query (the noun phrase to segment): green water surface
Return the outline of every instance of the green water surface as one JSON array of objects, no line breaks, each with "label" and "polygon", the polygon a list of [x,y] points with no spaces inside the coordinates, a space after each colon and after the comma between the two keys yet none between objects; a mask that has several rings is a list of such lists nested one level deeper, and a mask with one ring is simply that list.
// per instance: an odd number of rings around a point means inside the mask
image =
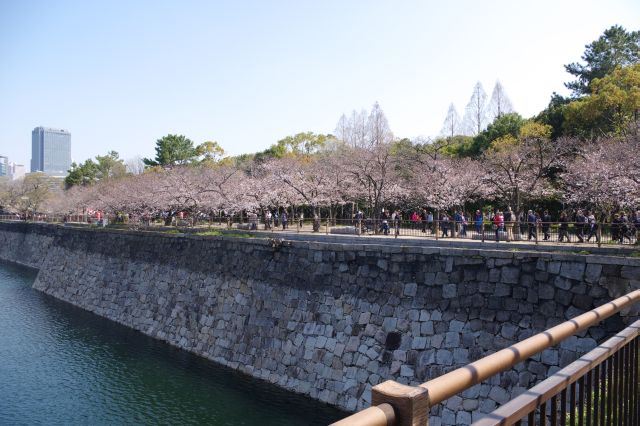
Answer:
[{"label": "green water surface", "polygon": [[340,411],[233,371],[148,337],[142,334],[36,291],[30,287],[37,273],[28,269],[0,262],[0,425],[321,425],[325,425],[345,415]]}]

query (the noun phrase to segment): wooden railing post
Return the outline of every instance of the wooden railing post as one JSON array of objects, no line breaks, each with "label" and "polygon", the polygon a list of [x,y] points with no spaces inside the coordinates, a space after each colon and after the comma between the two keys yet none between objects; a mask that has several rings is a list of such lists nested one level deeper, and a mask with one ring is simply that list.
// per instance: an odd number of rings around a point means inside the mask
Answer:
[{"label": "wooden railing post", "polygon": [[427,389],[420,387],[409,386],[401,384],[391,380],[389,380],[372,387],[372,405],[378,405],[387,403],[393,406],[395,414],[395,421],[394,426],[428,426],[429,399]]}]

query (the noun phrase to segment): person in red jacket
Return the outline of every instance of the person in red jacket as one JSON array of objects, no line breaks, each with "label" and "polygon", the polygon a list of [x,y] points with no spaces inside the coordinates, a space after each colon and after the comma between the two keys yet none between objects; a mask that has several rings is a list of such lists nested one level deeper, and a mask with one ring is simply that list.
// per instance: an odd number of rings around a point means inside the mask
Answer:
[{"label": "person in red jacket", "polygon": [[500,231],[502,231],[504,227],[504,218],[503,213],[498,210],[496,210],[493,220],[493,224],[495,229],[495,234],[496,242],[499,242],[499,235]]},{"label": "person in red jacket", "polygon": [[413,211],[413,212],[410,217],[411,224],[411,228],[413,229],[417,229],[420,221],[420,217],[416,211]]}]

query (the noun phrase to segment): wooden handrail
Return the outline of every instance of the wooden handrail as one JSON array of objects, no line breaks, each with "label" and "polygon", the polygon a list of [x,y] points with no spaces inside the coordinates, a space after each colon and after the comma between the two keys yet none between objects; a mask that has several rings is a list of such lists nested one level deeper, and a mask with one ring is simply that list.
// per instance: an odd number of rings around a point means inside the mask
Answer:
[{"label": "wooden handrail", "polygon": [[572,319],[472,363],[417,386],[405,386],[390,380],[374,386],[372,390],[372,400],[376,405],[336,422],[331,426],[372,426],[415,425],[422,424],[427,419],[429,408],[495,375],[505,371],[536,354],[601,321],[640,301],[640,290],[636,290]]},{"label": "wooden handrail", "polygon": [[389,403],[384,403],[377,406],[373,406],[347,417],[332,424],[331,426],[393,426],[395,423],[395,413],[393,408]]},{"label": "wooden handrail", "polygon": [[556,395],[607,359],[614,353],[640,335],[640,319],[602,344],[561,370],[554,374],[517,397],[501,406],[485,417],[473,423],[473,426],[481,426],[512,425],[534,410],[540,405]]},{"label": "wooden handrail", "polygon": [[636,290],[628,294],[545,331],[465,366],[431,380],[418,386],[427,389],[430,403],[432,406],[445,400],[463,391],[472,386],[506,370],[536,354],[605,319],[634,303],[640,301],[640,290]]}]

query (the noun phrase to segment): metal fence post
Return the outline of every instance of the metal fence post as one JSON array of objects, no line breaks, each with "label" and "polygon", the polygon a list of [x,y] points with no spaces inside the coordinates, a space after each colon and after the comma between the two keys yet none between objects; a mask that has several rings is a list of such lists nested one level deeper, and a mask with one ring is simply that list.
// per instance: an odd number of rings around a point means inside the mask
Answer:
[{"label": "metal fence post", "polygon": [[598,224],[597,231],[596,230],[597,245],[600,249],[601,246],[602,232],[602,224]]}]

